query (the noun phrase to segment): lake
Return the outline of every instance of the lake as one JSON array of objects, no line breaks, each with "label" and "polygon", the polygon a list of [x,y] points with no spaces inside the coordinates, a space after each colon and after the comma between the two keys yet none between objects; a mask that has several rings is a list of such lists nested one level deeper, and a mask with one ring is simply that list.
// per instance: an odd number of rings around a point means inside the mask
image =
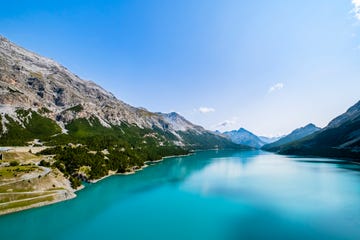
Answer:
[{"label": "lake", "polygon": [[339,160],[319,158],[306,158],[282,156],[260,151],[251,151],[215,150],[213,151],[200,151],[191,156],[170,158],[155,164],[133,175],[119,175],[107,178],[99,183],[87,185],[85,189],[79,192],[76,199],[0,217],[0,225],[1,239],[68,239],[194,239],[360,239],[360,166]]}]

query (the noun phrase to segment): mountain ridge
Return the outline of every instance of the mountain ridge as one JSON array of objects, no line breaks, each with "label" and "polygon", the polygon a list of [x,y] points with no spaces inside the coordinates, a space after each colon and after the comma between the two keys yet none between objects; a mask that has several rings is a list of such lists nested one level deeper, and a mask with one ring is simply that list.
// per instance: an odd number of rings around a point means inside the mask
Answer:
[{"label": "mountain ridge", "polygon": [[274,151],[281,154],[285,154],[309,156],[316,156],[348,159],[360,161],[360,101],[358,101],[345,112],[332,120],[326,127],[321,130],[301,139],[283,145],[278,148],[273,150]]},{"label": "mountain ridge", "polygon": [[213,133],[199,126],[192,123],[177,113],[155,113],[142,108],[136,108],[118,99],[114,95],[93,82],[81,79],[66,68],[53,60],[41,56],[16,45],[5,38],[0,36],[0,146],[27,146],[40,145],[46,148],[37,154],[49,156],[45,164],[61,171],[71,184],[72,188],[76,189],[82,184],[81,180],[92,181],[114,173],[128,173],[140,169],[149,161],[161,160],[163,157],[188,154],[193,150],[202,149],[221,149],[225,148],[242,149],[249,149],[248,147],[236,144],[224,137]]},{"label": "mountain ridge", "polygon": [[269,144],[264,145],[262,148],[263,150],[276,151],[280,148],[279,147],[285,144],[301,139],[314,133],[320,130],[321,129],[312,123],[310,123],[306,125],[306,126],[298,128],[292,131],[292,132],[285,136],[281,138],[277,141]]},{"label": "mountain ridge", "polygon": [[71,72],[65,67],[53,60],[39,55],[14,44],[4,37],[0,35],[0,111],[2,115],[1,124],[2,135],[7,129],[6,125],[9,123],[9,118],[23,126],[16,113],[17,109],[31,110],[56,122],[61,128],[63,133],[67,132],[66,126],[76,119],[86,119],[97,118],[102,126],[110,128],[112,126],[119,126],[125,123],[136,126],[143,129],[158,129],[173,135],[176,139],[170,140],[175,144],[181,146],[187,145],[179,132],[190,132],[195,135],[199,136],[203,134],[214,138],[215,142],[221,137],[216,135],[211,136],[211,132],[190,122],[180,115],[172,113],[167,114],[163,113],[154,113],[142,108],[136,108],[116,98],[114,95],[92,81],[84,80]]},{"label": "mountain ridge", "polygon": [[243,128],[239,128],[238,130],[227,131],[222,134],[232,139],[230,140],[235,143],[244,145],[249,146],[255,148],[260,148],[266,143],[263,141],[257,136],[251,132]]}]

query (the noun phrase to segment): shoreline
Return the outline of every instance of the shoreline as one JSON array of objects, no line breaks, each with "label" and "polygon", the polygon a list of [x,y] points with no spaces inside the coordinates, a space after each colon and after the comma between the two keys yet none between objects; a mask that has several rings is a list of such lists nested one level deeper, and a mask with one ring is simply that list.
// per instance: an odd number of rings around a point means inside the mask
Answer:
[{"label": "shoreline", "polygon": [[[7,209],[3,211],[0,211],[0,217],[6,215],[32,209],[54,204],[73,199],[77,197],[76,193],[88,187],[82,184],[76,189],[71,188],[66,191],[70,194],[68,196],[54,195],[55,197],[53,200],[49,201],[40,202],[25,206]],[[98,179],[92,180],[89,181],[89,184],[95,184],[99,182],[112,176],[118,175],[123,176],[136,174],[138,172],[143,170],[148,167],[164,161],[164,160],[172,158],[177,158],[186,157],[194,155],[198,152],[207,151],[213,151],[219,149],[213,149],[205,150],[199,149],[201,150],[196,150],[192,151],[187,154],[179,155],[172,155],[163,157],[160,159],[152,161],[145,161],[143,166],[139,167],[133,166],[131,171],[122,173],[118,173],[110,170],[108,174]],[[17,150],[21,150],[18,152],[27,152],[28,148],[24,147],[8,147],[10,152],[16,152]],[[337,159],[339,160],[348,162],[355,165],[360,165],[360,162],[342,159]],[[304,156],[292,155],[295,157],[306,157]],[[309,156],[312,158],[319,156]],[[34,147],[38,149],[43,147]],[[332,157],[328,159],[333,159]]]},{"label": "shoreline", "polygon": [[[0,211],[0,217],[3,216],[15,213],[17,213],[28,210],[42,207],[58,203],[66,201],[71,200],[77,197],[77,196],[75,193],[76,191],[72,192],[68,192],[70,193],[69,197],[54,199],[51,201],[47,201],[36,203],[34,204],[21,207],[14,208],[3,210],[5,211]],[[56,194],[53,195],[56,196]],[[44,197],[46,197],[45,195]],[[9,203],[11,203],[10,201]]]},{"label": "shoreline", "polygon": [[[83,185],[80,186],[76,189],[72,189],[72,191],[68,190],[69,196],[63,198],[58,196],[57,198],[52,200],[53,201],[47,201],[41,202],[26,206],[14,208],[12,209],[8,209],[4,211],[0,211],[0,217],[6,215],[19,212],[37,208],[54,204],[73,199],[77,197],[76,193],[86,188],[86,186],[82,184]],[[109,171],[109,174],[98,179],[93,180],[89,181],[89,184],[95,184],[101,181],[110,177],[118,175],[123,176],[132,175],[147,168],[152,165],[162,162],[167,159],[181,157],[187,157],[193,155],[194,155],[198,152],[205,151],[207,150],[196,150],[189,153],[190,154],[180,155],[174,155],[162,157],[161,159],[152,161],[145,161],[143,166],[125,173],[118,173],[115,171]],[[353,164],[360,165],[360,163],[359,162],[351,161],[347,161]],[[218,150],[216,149],[209,149],[212,150]]]},{"label": "shoreline", "polygon": [[[6,215],[23,211],[37,208],[54,204],[73,199],[77,197],[76,192],[78,192],[86,188],[86,186],[82,184],[81,186],[80,186],[76,189],[72,189],[72,191],[69,191],[69,197],[62,198],[58,198],[51,201],[47,201],[41,202],[26,206],[9,209],[6,210],[2,212],[0,210],[0,217]],[[141,171],[150,166],[163,161],[170,158],[183,157],[190,156],[195,154],[195,152],[190,152],[189,154],[183,155],[174,155],[162,157],[161,159],[152,161],[145,161],[143,166],[140,167],[129,172],[122,173],[118,173],[115,171],[109,171],[109,174],[98,179],[92,180],[91,179],[90,184],[95,184],[99,182],[112,176],[119,175],[123,176],[135,174],[140,171]]]},{"label": "shoreline", "polygon": [[[195,154],[195,152],[191,152],[191,153],[184,155],[174,155],[162,157],[161,159],[152,161],[145,161],[143,166],[140,167],[140,168],[127,172],[122,173],[118,173],[115,171],[111,171],[109,174],[98,179],[92,180],[88,183],[93,184],[95,184],[103,180],[112,176],[121,175],[119,176],[124,176],[136,174],[137,172],[141,171],[150,166],[163,161],[170,158],[183,157],[190,156]],[[84,185],[80,185],[83,187],[79,187],[76,191],[75,189],[76,192],[86,188]],[[149,164],[150,163],[152,164]]]}]

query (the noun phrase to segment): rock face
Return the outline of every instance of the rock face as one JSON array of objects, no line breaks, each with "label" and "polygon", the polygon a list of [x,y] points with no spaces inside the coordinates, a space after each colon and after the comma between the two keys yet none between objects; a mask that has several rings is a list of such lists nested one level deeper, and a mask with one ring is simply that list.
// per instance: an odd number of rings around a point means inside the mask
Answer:
[{"label": "rock face", "polygon": [[276,151],[279,147],[283,145],[291,142],[296,141],[312,134],[320,130],[321,129],[313,124],[309,124],[305,126],[297,129],[296,129],[289,134],[285,136],[277,141],[263,146],[263,149],[266,150]]},{"label": "rock face", "polygon": [[348,109],[345,113],[339,116],[334,119],[328,124],[327,128],[334,128],[338,127],[347,122],[352,121],[356,121],[356,119],[358,119],[360,115],[360,101]]},{"label": "rock face", "polygon": [[173,112],[169,113],[156,113],[158,114],[163,117],[163,118],[166,123],[171,123],[169,124],[171,125],[166,127],[171,127],[173,130],[178,131],[187,131],[192,130],[198,133],[200,133],[204,131],[205,130],[204,128],[200,126],[196,126],[177,113]]},{"label": "rock face", "polygon": [[[147,111],[143,109],[135,108],[115,98],[113,95],[92,82],[83,80],[69,71],[64,67],[52,60],[43,57],[17,46],[1,36],[0,41],[0,104],[16,107],[38,109],[45,108],[49,110],[48,116],[60,122],[68,122],[75,118],[87,118],[91,116],[97,116],[105,125],[110,124],[117,125],[123,122],[137,125],[140,127],[152,127],[153,125],[162,126],[159,124],[160,116]],[[76,106],[82,106],[82,110],[78,112],[70,111],[65,110]]]},{"label": "rock face", "polygon": [[332,157],[350,159],[360,161],[360,101],[359,101],[344,113],[333,120],[325,128],[297,141],[294,141],[280,146],[276,149],[270,149],[282,154],[308,155],[315,156]]},{"label": "rock face", "polygon": [[234,143],[240,144],[248,146],[255,148],[260,148],[266,143],[259,138],[259,137],[243,128],[238,129],[240,130],[236,130],[225,132],[223,134],[230,138]]},{"label": "rock face", "polygon": [[6,124],[9,120],[4,116],[6,115],[21,123],[14,113],[18,109],[31,109],[42,115],[55,121],[66,133],[66,125],[75,119],[88,119],[96,117],[104,127],[119,126],[124,123],[134,125],[140,128],[160,129],[160,130],[174,134],[178,138],[175,142],[181,145],[186,143],[181,143],[182,139],[178,132],[187,132],[191,131],[192,134],[210,134],[210,132],[202,128],[191,123],[178,114],[174,113],[167,114],[150,112],[145,109],[133,107],[117,99],[114,95],[92,82],[83,80],[56,62],[24,49],[16,45],[3,37],[0,37],[0,110],[2,118],[2,132],[6,132]]}]

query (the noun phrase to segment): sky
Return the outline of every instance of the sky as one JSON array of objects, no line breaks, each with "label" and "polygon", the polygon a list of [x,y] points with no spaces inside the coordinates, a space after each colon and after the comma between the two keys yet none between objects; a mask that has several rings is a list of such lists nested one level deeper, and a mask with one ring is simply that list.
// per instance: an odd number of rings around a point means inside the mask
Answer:
[{"label": "sky", "polygon": [[259,135],[270,136],[280,136],[311,122],[321,127],[326,126],[329,121],[346,110],[360,99],[360,0],[290,0],[171,0],[91,0],[20,0],[2,2],[0,10],[0,34],[12,41],[30,50],[57,61],[82,78],[97,83],[120,99],[134,106],[143,107],[155,112],[178,112],[194,123],[211,130],[231,130],[243,127]]}]

